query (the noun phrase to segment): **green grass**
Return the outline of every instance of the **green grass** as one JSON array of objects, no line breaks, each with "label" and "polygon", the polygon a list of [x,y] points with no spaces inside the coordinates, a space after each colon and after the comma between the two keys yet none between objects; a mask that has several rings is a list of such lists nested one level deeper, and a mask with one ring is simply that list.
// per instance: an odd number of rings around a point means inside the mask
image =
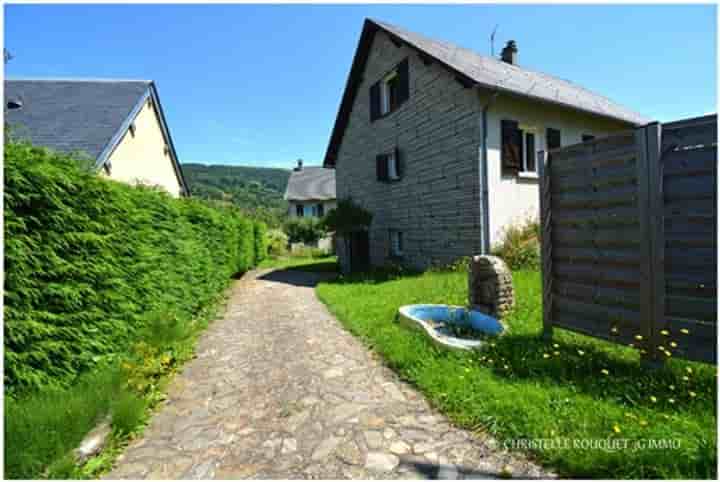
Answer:
[{"label": "green grass", "polygon": [[[320,298],[347,328],[383,356],[387,364],[425,393],[429,400],[459,426],[490,433],[508,448],[524,439],[550,439],[556,445],[523,450],[541,463],[568,477],[651,478],[714,478],[716,474],[716,367],[674,360],[661,370],[649,371],[639,366],[639,355],[632,349],[557,329],[553,341],[541,340],[541,286],[538,272],[522,271],[513,273],[518,307],[506,320],[509,330],[507,334],[485,345],[483,352],[454,353],[437,350],[419,333],[402,327],[395,321],[398,306],[415,303],[441,303],[465,305],[467,298],[466,271],[421,273],[379,273],[346,277],[320,284],[316,289]],[[628,440],[628,445],[657,443],[674,444],[671,448],[645,448],[608,451],[577,446],[588,440]]]},{"label": "green grass", "polygon": [[328,256],[314,257],[301,256],[303,257],[289,256],[279,257],[263,260],[258,267],[262,269],[272,268],[281,269],[290,269],[302,271],[321,272],[338,272],[337,256],[326,255]]},{"label": "green grass", "polygon": [[[12,479],[56,478],[61,479],[79,479],[96,478],[111,467],[115,458],[129,441],[142,432],[152,410],[164,397],[165,386],[183,363],[192,357],[196,340],[217,312],[224,297],[220,297],[203,309],[193,321],[183,322],[167,310],[163,316],[158,316],[131,350],[110,359],[102,366],[80,376],[72,386],[62,389],[45,389],[19,399],[5,397],[5,477]],[[71,451],[78,446],[85,435],[107,414],[111,415],[112,434],[104,451],[78,468],[74,462]]]}]

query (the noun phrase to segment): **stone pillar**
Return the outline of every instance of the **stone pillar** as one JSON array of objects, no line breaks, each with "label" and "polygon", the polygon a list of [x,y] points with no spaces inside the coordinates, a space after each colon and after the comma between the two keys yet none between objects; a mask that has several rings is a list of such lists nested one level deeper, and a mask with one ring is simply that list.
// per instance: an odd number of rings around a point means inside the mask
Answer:
[{"label": "stone pillar", "polygon": [[514,305],[514,293],[511,273],[504,261],[497,256],[473,256],[470,261],[468,271],[468,288],[470,308],[487,314],[497,318],[503,318]]}]

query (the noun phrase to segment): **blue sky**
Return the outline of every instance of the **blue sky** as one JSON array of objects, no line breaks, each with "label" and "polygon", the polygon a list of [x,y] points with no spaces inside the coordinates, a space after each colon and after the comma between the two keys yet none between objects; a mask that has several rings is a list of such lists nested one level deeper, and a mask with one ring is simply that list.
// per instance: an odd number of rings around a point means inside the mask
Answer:
[{"label": "blue sky", "polygon": [[8,77],[94,77],[155,79],[181,161],[281,167],[291,167],[299,156],[308,164],[318,164],[322,161],[364,18],[371,17],[489,54],[489,35],[497,23],[496,53],[509,38],[518,41],[519,64],[579,83],[645,115],[663,121],[716,111],[716,6],[706,5],[341,5],[5,5],[5,44],[16,57],[5,67]]}]

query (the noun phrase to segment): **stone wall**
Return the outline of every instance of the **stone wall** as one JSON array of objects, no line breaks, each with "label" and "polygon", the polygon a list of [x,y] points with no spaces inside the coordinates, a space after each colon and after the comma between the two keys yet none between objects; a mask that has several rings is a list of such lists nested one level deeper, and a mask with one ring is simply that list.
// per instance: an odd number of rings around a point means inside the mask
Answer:
[{"label": "stone wall", "polygon": [[514,293],[511,273],[506,264],[499,257],[491,256],[473,256],[470,261],[468,269],[468,284],[469,304],[471,308],[502,319],[514,305]]},{"label": "stone wall", "polygon": [[[404,45],[397,48],[384,32],[378,32],[375,37],[337,158],[336,177],[338,199],[350,197],[374,214],[370,232],[370,258],[373,265],[384,265],[389,259],[389,233],[390,229],[403,231],[404,250],[402,264],[424,269],[431,264],[444,264],[480,251],[479,153],[480,139],[480,107],[477,93],[460,85],[451,73],[437,63],[425,65],[414,50]],[[405,58],[409,60],[410,98],[396,111],[371,123],[369,109],[369,87]],[[398,147],[404,160],[405,171],[402,181],[390,183],[379,182],[376,178],[376,155],[391,151]]]}]

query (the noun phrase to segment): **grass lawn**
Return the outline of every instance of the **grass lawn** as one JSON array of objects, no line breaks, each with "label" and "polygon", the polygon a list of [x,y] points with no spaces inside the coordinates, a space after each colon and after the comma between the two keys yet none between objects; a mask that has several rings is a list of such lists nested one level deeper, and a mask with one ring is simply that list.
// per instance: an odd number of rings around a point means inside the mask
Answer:
[{"label": "grass lawn", "polygon": [[[561,476],[597,478],[716,478],[716,367],[673,360],[664,369],[652,372],[639,367],[639,355],[632,349],[557,329],[552,341],[541,340],[541,284],[538,272],[520,271],[514,273],[517,308],[506,320],[509,333],[486,345],[483,351],[458,354],[437,350],[418,332],[404,328],[395,321],[399,306],[414,303],[467,304],[467,271],[456,271],[396,274],[381,273],[344,277],[318,285],[317,294],[344,325],[384,357],[387,364],[425,393],[431,402],[460,426],[491,433],[508,448],[524,439],[545,440],[545,446],[523,449],[541,463],[557,470]],[[597,449],[599,442],[627,448]]]},{"label": "grass lawn", "polygon": [[337,257],[330,255],[318,257],[300,256],[288,256],[264,259],[257,268],[264,269],[270,268],[285,269],[293,269],[305,271],[320,272],[337,272]]}]

